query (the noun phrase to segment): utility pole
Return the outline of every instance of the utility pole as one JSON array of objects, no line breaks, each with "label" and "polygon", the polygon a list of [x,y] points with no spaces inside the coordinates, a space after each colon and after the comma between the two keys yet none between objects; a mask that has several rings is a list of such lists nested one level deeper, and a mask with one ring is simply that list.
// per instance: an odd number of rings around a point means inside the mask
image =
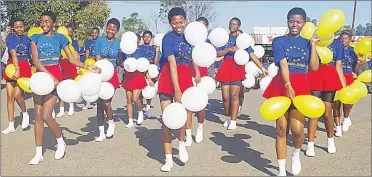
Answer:
[{"label": "utility pole", "polygon": [[352,27],[352,33],[355,33],[354,27],[355,25],[355,21],[356,7],[357,1],[354,1],[354,9],[353,14]]}]

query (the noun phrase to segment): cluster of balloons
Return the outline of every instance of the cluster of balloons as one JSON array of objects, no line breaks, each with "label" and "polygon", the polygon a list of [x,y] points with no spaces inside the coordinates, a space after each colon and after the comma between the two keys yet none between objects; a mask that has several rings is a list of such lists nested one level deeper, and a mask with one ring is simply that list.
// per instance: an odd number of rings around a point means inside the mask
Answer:
[{"label": "cluster of balloons", "polygon": [[[31,93],[32,93],[32,89],[31,91],[29,84],[30,78],[22,77],[17,79],[17,83],[20,88],[26,92]],[[8,78],[13,78],[14,75],[16,71],[16,68],[14,64],[10,64],[8,65],[7,65],[4,72],[5,72],[5,73]]]},{"label": "cluster of balloons", "polygon": [[[72,45],[72,40],[70,36],[68,34],[68,30],[65,26],[62,26],[58,27],[58,28],[56,32],[64,35],[68,40],[69,41],[69,45],[68,46],[72,54],[76,53],[75,52],[75,50],[73,46]],[[64,50],[62,48],[61,53],[61,54],[63,58],[67,58],[67,56]]]},{"label": "cluster of balloons", "polygon": [[349,86],[342,89],[338,92],[337,91],[334,100],[340,100],[342,103],[347,104],[353,104],[357,103],[360,99],[365,97],[368,94],[368,90],[366,86],[363,82],[372,82],[372,70],[366,70],[358,76],[357,80],[355,81]]},{"label": "cluster of balloons", "polygon": [[[253,87],[255,85],[256,81],[255,77],[257,77],[259,73],[263,73],[262,72],[257,66],[254,62],[250,61],[245,66],[246,78],[242,83],[244,87],[249,88]],[[273,63],[269,65],[268,69],[268,73],[269,75],[261,79],[259,84],[260,86],[260,90],[265,91],[268,86],[272,80],[277,74],[279,70],[279,68]]]},{"label": "cluster of balloons", "polygon": [[[133,58],[127,58],[124,62],[124,69],[128,72],[136,72],[134,71],[144,72],[148,71],[150,67],[150,63],[149,60],[143,57],[137,59]],[[153,69],[153,66],[152,67]]]},{"label": "cluster of balloons", "polygon": [[367,57],[371,57],[372,51],[372,39],[370,38],[363,38],[356,44],[355,45],[355,53],[358,55],[362,56],[364,62],[367,58]]}]

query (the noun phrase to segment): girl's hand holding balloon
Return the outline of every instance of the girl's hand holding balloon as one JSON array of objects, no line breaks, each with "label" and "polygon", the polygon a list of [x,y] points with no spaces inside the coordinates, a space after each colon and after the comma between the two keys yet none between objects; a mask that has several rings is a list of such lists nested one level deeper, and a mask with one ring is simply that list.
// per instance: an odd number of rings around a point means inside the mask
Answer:
[{"label": "girl's hand holding balloon", "polygon": [[53,75],[52,77],[54,82],[54,86],[57,87],[57,86],[59,83],[59,82]]},{"label": "girl's hand holding balloon", "polygon": [[101,73],[101,69],[96,66],[87,66],[87,68],[86,66],[87,70],[91,71],[89,72],[97,73]]},{"label": "girl's hand holding balloon", "polygon": [[310,39],[312,45],[315,45],[319,40],[320,42],[320,37],[314,33],[313,37]]},{"label": "girl's hand holding balloon", "polygon": [[269,74],[269,72],[264,68],[261,69],[261,70],[264,75],[264,76],[268,76]]},{"label": "girl's hand holding balloon", "polygon": [[288,96],[291,100],[292,99],[295,97],[295,92],[290,83],[286,85],[287,98]]},{"label": "girl's hand holding balloon", "polygon": [[16,68],[15,71],[13,78],[15,80],[17,80],[20,76],[20,72],[19,68]]},{"label": "girl's hand holding balloon", "polygon": [[196,75],[194,79],[195,83],[198,84],[201,82],[201,78],[200,75]]},{"label": "girl's hand holding balloon", "polygon": [[174,96],[174,100],[177,102],[181,103],[182,93],[180,90],[176,90]]}]

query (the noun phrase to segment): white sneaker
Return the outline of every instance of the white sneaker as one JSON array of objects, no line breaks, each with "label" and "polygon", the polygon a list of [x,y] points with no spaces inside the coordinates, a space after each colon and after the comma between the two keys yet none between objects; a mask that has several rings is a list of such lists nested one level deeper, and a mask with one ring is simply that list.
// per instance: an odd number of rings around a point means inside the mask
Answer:
[{"label": "white sneaker", "polygon": [[315,156],[314,143],[310,144],[312,142],[308,142],[307,150],[306,151],[305,155],[309,157],[314,157]]},{"label": "white sneaker", "polygon": [[69,109],[71,110],[68,111],[68,116],[70,116],[74,115],[74,110]]},{"label": "white sneaker", "polygon": [[185,145],[186,147],[190,147],[192,144],[192,137],[190,136],[191,137],[186,137]]},{"label": "white sneaker", "polygon": [[227,129],[230,130],[235,130],[237,128],[236,125],[236,121],[230,121],[230,123]]},{"label": "white sneaker", "polygon": [[150,118],[152,118],[152,112],[150,108],[149,110],[148,110],[145,112],[147,117]]},{"label": "white sneaker", "polygon": [[342,137],[342,133],[341,126],[336,126],[336,131],[335,136],[338,137]]},{"label": "white sneaker", "polygon": [[334,141],[332,141],[328,140],[328,153],[332,154],[336,153],[336,147]]},{"label": "white sneaker", "polygon": [[229,125],[231,121],[231,119],[230,118],[226,118],[228,119],[224,122],[223,127],[226,127],[226,129]]},{"label": "white sneaker", "polygon": [[56,116],[58,118],[60,118],[66,115],[65,114],[64,112],[59,112]]},{"label": "white sneaker", "polygon": [[9,127],[5,129],[0,133],[5,134],[14,133],[15,131],[15,129],[10,127]]},{"label": "white sneaker", "polygon": [[346,121],[344,121],[342,125],[342,131],[347,132],[349,129],[349,123]]},{"label": "white sneaker", "polygon": [[66,144],[65,143],[61,144],[63,143],[57,143],[57,149],[55,153],[55,159],[59,160],[60,159],[64,157],[65,153]]},{"label": "white sneaker", "polygon": [[350,127],[351,127],[352,123],[350,118],[348,118],[347,121]]},{"label": "white sneaker", "polygon": [[300,156],[298,155],[294,156],[292,156],[292,171],[293,175],[298,175],[301,171],[301,165]]},{"label": "white sneaker", "polygon": [[171,163],[166,162],[161,168],[160,170],[163,172],[169,172],[173,167],[173,162]]},{"label": "white sneaker", "polygon": [[197,129],[197,131],[195,137],[195,142],[197,143],[201,143],[203,139],[203,129]]},{"label": "white sneaker", "polygon": [[101,135],[95,139],[97,143],[98,142],[101,142],[105,140],[106,138],[106,136],[104,135],[101,136]]},{"label": "white sneaker", "polygon": [[34,159],[31,159],[29,163],[31,164],[29,165],[36,165],[40,163],[42,160],[43,162],[43,156],[41,155],[42,156],[38,155],[36,155],[32,158]]},{"label": "white sneaker", "polygon": [[23,129],[27,128],[29,125],[29,115],[27,114],[23,114],[22,119],[22,127],[21,125],[22,129]]},{"label": "white sneaker", "polygon": [[180,143],[179,146],[179,154],[180,160],[184,163],[188,161],[188,153],[186,148],[185,143]]},{"label": "white sneaker", "polygon": [[276,176],[287,176],[286,172],[282,173],[280,173]]},{"label": "white sneaker", "polygon": [[106,135],[107,139],[108,138],[112,137],[114,134],[115,128],[115,124],[109,124],[108,127]]},{"label": "white sneaker", "polygon": [[137,120],[137,124],[140,125],[142,124],[144,119],[143,112],[139,112],[138,115]]},{"label": "white sneaker", "polygon": [[133,122],[129,122],[126,126],[126,128],[130,128],[134,126],[134,123]]}]

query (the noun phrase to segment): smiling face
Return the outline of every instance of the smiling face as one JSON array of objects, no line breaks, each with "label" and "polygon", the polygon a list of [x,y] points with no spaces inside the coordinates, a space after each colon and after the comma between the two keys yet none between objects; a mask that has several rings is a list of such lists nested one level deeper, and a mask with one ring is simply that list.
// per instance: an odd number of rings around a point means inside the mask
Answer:
[{"label": "smiling face", "polygon": [[94,39],[92,40],[96,40],[97,39],[99,35],[98,30],[92,30],[91,33],[91,37]]},{"label": "smiling face", "polygon": [[300,35],[299,34],[301,31],[304,25],[305,24],[304,19],[302,15],[294,14],[296,15],[291,15],[288,20],[287,22],[290,33],[291,34],[294,36]]},{"label": "smiling face", "polygon": [[170,23],[172,27],[173,31],[174,31],[178,34],[182,34],[184,32],[185,26],[185,20],[184,16],[180,15],[176,15],[171,18],[171,23]]},{"label": "smiling face", "polygon": [[51,17],[47,15],[44,15],[40,17],[40,26],[43,30],[44,33],[48,33],[52,30],[54,26],[54,22]]},{"label": "smiling face", "polygon": [[145,45],[151,44],[150,43],[152,39],[152,36],[150,34],[146,33],[147,34],[143,35],[143,40]]},{"label": "smiling face", "polygon": [[117,32],[117,26],[114,24],[110,23],[108,24],[107,24],[106,28],[106,32],[107,38],[111,39],[114,38],[114,37]]},{"label": "smiling face", "polygon": [[17,21],[13,23],[13,29],[17,36],[22,36],[24,33],[25,29],[24,22],[20,21]]},{"label": "smiling face", "polygon": [[347,34],[342,34],[340,37],[341,40],[344,46],[344,47],[348,47],[349,46],[351,41],[351,37]]}]

